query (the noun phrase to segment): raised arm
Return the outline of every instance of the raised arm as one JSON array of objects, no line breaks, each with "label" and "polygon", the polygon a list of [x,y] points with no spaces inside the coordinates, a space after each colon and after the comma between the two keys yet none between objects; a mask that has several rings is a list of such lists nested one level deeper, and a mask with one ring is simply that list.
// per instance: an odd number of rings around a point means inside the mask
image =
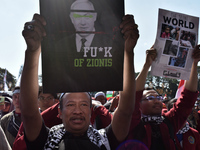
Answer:
[{"label": "raised arm", "polygon": [[197,65],[200,60],[200,48],[199,50],[200,45],[199,45],[197,46],[196,46],[193,52],[193,54],[192,56],[194,60],[193,62],[189,80],[184,84],[185,88],[182,92],[177,101],[174,105],[172,109],[165,114],[164,114],[171,122],[173,126],[174,130],[174,131],[178,131],[182,126],[185,122],[187,117],[188,117],[191,112],[198,95],[197,88]]},{"label": "raised arm", "polygon": [[197,91],[198,82],[196,81],[198,81],[197,72],[197,67],[198,63],[200,60],[200,45],[197,45],[194,50],[193,53],[192,57],[193,57],[194,60],[192,66],[191,71],[190,78],[189,80],[185,82],[185,87],[186,89],[191,91],[193,92]]},{"label": "raised arm", "polygon": [[155,59],[157,55],[156,49],[152,48],[150,50],[146,50],[146,59],[145,64],[144,64],[142,69],[138,76],[137,75],[136,82],[136,91],[140,91],[144,89],[145,84],[147,75],[148,75],[148,71],[150,67],[152,64],[152,63]]},{"label": "raised arm", "polygon": [[31,22],[27,22],[22,33],[25,39],[27,46],[27,48],[25,54],[25,59],[24,66],[21,79],[21,84],[20,89],[21,87],[20,96],[20,102],[22,119],[27,139],[30,141],[35,140],[37,136],[38,136],[42,126],[42,119],[38,109],[38,78],[38,68],[39,58],[41,51],[41,42],[42,38],[46,35],[43,25],[47,24],[46,23],[43,17],[37,14],[35,14]]},{"label": "raised arm", "polygon": [[123,21],[120,26],[122,28],[122,32],[124,35],[125,42],[124,61],[124,76],[123,87],[123,91],[120,92],[119,104],[117,109],[114,114],[112,122],[112,126],[113,132],[119,141],[123,141],[126,137],[128,133],[131,119],[132,113],[134,109],[135,99],[135,78],[134,63],[133,58],[134,54],[133,53],[133,49],[135,46],[139,37],[139,32],[136,25],[132,15],[127,15],[123,17]]}]

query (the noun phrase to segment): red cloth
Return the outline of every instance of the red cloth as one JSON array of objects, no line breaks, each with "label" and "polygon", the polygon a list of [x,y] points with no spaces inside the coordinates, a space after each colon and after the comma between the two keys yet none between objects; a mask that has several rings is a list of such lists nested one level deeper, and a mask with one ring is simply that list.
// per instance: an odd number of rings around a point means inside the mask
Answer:
[{"label": "red cloth", "polygon": [[190,127],[190,128],[187,132],[183,134],[183,149],[181,146],[176,136],[175,137],[175,141],[176,139],[177,146],[179,150],[200,150],[200,135],[198,131]]},{"label": "red cloth", "polygon": [[104,106],[100,106],[96,108],[94,112],[93,108],[91,109],[92,111],[91,119],[91,123],[93,126],[95,122],[95,118],[98,116],[100,118],[101,122],[100,128],[104,128],[108,126],[111,122],[112,118],[112,114],[108,111],[109,110],[104,107]]},{"label": "red cloth", "polygon": [[[163,114],[163,117],[164,116],[169,119],[169,120],[172,124],[174,131],[175,134],[181,128],[185,122],[187,118],[187,117],[191,112],[198,95],[198,92],[192,92],[186,89],[184,89],[174,106],[171,110],[166,113]],[[136,98],[135,109],[133,113],[132,118],[129,134],[128,139],[133,139],[133,134],[134,128],[138,125],[141,120],[140,101],[142,97],[143,91],[140,91],[136,92]],[[175,148],[174,143],[170,137],[169,130],[166,124],[165,123],[161,123],[160,126],[160,130],[162,137],[163,143],[165,147],[166,150],[175,150]],[[150,124],[147,124],[144,126],[146,130],[146,134],[142,142],[150,149],[151,145],[151,128]]]},{"label": "red cloth", "polygon": [[43,119],[46,126],[50,128],[54,126],[55,125],[61,124],[62,122],[62,121],[58,116],[59,113],[58,110],[59,103],[56,104],[42,112],[41,114]]},{"label": "red cloth", "polygon": [[[62,122],[63,121],[59,118],[58,117],[58,109],[59,103],[56,104],[42,112],[41,114],[43,118],[45,125],[50,128],[55,125],[61,124]],[[24,136],[23,123],[22,123],[20,127],[17,135],[13,144],[12,150],[26,150],[26,144],[24,140]]]},{"label": "red cloth", "polygon": [[22,122],[18,131],[18,133],[13,144],[12,150],[26,150],[26,144],[24,139],[24,135],[23,124]]}]

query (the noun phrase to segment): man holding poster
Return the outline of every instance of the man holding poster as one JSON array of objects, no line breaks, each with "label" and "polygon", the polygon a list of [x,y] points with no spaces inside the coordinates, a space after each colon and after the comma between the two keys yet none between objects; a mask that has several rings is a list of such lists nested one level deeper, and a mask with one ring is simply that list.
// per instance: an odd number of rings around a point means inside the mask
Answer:
[{"label": "man holding poster", "polygon": [[124,52],[124,78],[123,91],[120,91],[119,105],[114,114],[112,122],[106,129],[98,130],[95,129],[90,126],[91,108],[91,98],[88,92],[81,92],[63,93],[60,98],[60,103],[59,114],[63,124],[53,127],[49,130],[44,124],[41,115],[38,110],[38,72],[39,56],[41,52],[41,42],[46,33],[44,27],[47,23],[43,17],[37,14],[35,14],[32,21],[26,23],[22,33],[25,39],[27,46],[25,57],[25,61],[21,79],[21,89],[20,96],[21,116],[23,121],[26,145],[28,150],[39,150],[43,149],[48,150],[64,149],[83,150],[115,150],[120,142],[124,141],[127,137],[132,114],[134,109],[135,97],[135,82],[134,59],[134,54],[133,50],[139,37],[139,32],[132,15],[127,15],[122,18],[122,22],[119,27],[123,30],[120,31],[124,34],[125,43]]}]

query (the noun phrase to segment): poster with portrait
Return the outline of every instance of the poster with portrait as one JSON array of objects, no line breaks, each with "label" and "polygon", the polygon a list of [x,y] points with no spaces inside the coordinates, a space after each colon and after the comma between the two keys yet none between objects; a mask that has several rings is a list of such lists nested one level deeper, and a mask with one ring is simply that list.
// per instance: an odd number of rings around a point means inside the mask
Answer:
[{"label": "poster with portrait", "polygon": [[58,93],[65,92],[83,92],[113,90],[115,91],[122,90],[123,84],[123,68],[124,40],[119,26],[124,15],[124,1],[108,0],[53,0],[40,0],[40,10],[42,17],[43,15],[47,22],[46,28],[47,35],[42,42],[42,67],[43,87],[45,92],[54,92]]},{"label": "poster with portrait", "polygon": [[170,78],[180,79],[187,80],[189,79],[191,68],[193,60],[192,57],[192,53],[194,48],[198,43],[198,36],[199,18],[197,17],[192,16],[180,13],[170,11],[162,9],[159,9],[158,24],[157,32],[156,41],[154,45],[154,48],[156,48],[158,54],[156,60],[153,62],[151,70],[151,75],[160,76]]}]

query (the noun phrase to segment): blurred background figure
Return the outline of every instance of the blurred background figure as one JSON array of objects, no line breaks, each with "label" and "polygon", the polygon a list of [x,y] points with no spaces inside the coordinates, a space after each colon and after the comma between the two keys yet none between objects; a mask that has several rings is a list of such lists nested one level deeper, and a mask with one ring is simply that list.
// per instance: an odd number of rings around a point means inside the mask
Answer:
[{"label": "blurred background figure", "polygon": [[57,99],[57,94],[55,93],[43,93],[42,87],[39,88],[38,99],[38,104],[40,112],[42,112],[48,108],[59,102],[58,97]]},{"label": "blurred background figure", "polygon": [[100,102],[101,102],[102,105],[104,105],[107,101],[106,97],[104,92],[100,91],[101,92],[97,92],[94,97],[95,99],[96,100]]},{"label": "blurred background figure", "polygon": [[20,92],[20,87],[15,87],[13,93],[12,98],[12,102],[14,106],[14,110],[8,113],[1,118],[1,126],[4,132],[11,147],[13,146],[13,141],[14,143],[15,138],[17,135],[21,122],[21,117],[20,100],[19,96]]},{"label": "blurred background figure", "polygon": [[200,109],[200,98],[197,98],[197,101],[195,103],[195,110],[199,111]]},{"label": "blurred background figure", "polygon": [[4,99],[4,104],[1,106],[3,106],[0,111],[1,115],[1,117],[0,118],[1,118],[5,115],[10,112],[14,109],[14,107],[12,103],[12,98],[8,97],[3,97]]},{"label": "blurred background figure", "polygon": [[[177,146],[179,150],[183,149],[184,150],[188,149],[193,150],[199,150],[200,148],[200,135],[198,131],[191,127],[190,127],[188,122],[186,121],[182,127],[176,134],[175,138],[176,142],[176,146]],[[168,111],[172,108],[174,104],[177,100],[177,98],[175,98],[171,100],[170,101],[168,104]]]},{"label": "blurred background figure", "polygon": [[187,120],[190,126],[191,127],[195,129],[200,133],[200,99],[198,98],[197,97],[197,101],[196,101],[191,113],[188,118]]}]

